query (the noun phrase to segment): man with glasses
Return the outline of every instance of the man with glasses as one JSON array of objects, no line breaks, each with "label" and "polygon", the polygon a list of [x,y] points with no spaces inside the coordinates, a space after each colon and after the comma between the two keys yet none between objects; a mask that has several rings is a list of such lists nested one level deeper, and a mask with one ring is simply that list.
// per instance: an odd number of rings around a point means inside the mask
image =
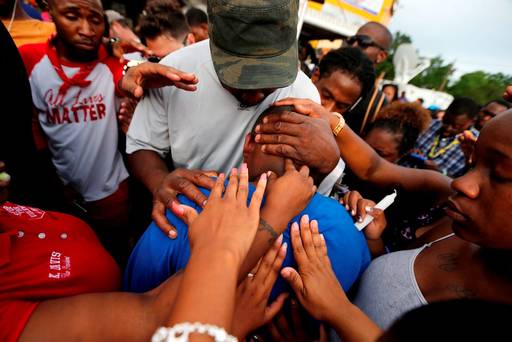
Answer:
[{"label": "man with glasses", "polygon": [[[382,24],[375,22],[368,22],[359,28],[356,35],[347,38],[344,43],[345,46],[351,46],[359,48],[372,62],[374,67],[386,60],[388,56],[388,51],[392,42],[392,36],[389,30]],[[354,131],[360,135],[364,133],[365,127],[376,119],[378,113],[382,107],[386,104],[385,95],[376,87],[362,98],[355,108],[352,109],[345,117],[347,123]]]}]

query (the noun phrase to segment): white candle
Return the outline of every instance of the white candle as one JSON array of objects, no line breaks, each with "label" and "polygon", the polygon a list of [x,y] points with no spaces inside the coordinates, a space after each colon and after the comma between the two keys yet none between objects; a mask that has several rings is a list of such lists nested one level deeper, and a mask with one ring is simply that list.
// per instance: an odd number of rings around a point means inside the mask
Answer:
[{"label": "white candle", "polygon": [[[378,203],[373,207],[383,211],[389,207],[395,201],[397,194],[396,190],[391,194],[386,196]],[[356,228],[360,231],[373,221],[374,217],[368,214],[362,222],[358,222],[355,224]]]}]

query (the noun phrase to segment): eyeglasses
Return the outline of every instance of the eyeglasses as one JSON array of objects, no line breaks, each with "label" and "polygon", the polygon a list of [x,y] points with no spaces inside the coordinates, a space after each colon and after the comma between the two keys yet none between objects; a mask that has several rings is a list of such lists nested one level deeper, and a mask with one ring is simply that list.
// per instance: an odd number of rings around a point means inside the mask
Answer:
[{"label": "eyeglasses", "polygon": [[359,46],[364,49],[369,48],[367,47],[373,46],[378,48],[384,51],[388,51],[384,47],[375,42],[372,38],[366,35],[355,35],[350,37],[349,37],[345,40],[348,45],[352,46],[357,42],[358,46]]}]

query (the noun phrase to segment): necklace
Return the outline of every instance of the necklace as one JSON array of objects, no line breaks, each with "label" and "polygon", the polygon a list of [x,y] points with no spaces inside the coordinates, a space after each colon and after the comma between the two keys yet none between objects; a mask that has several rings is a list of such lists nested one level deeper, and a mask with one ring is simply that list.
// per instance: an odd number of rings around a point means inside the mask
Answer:
[{"label": "necklace", "polygon": [[434,138],[434,142],[430,151],[428,154],[428,158],[430,159],[434,159],[444,154],[449,150],[453,148],[459,144],[460,143],[458,139],[456,138],[449,144],[446,146],[438,150],[437,152],[435,151],[438,146],[440,142],[439,135]]}]

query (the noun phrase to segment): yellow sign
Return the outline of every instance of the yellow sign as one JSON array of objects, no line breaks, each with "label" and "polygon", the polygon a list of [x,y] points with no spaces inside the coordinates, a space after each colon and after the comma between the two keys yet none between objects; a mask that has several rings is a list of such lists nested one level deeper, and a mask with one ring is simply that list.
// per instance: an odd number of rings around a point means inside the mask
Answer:
[{"label": "yellow sign", "polygon": [[305,20],[306,23],[346,36],[354,34],[360,26],[369,21],[375,21],[387,25],[391,18],[393,11],[394,0],[326,0],[322,3],[315,1],[308,1],[308,8],[306,9]]}]

